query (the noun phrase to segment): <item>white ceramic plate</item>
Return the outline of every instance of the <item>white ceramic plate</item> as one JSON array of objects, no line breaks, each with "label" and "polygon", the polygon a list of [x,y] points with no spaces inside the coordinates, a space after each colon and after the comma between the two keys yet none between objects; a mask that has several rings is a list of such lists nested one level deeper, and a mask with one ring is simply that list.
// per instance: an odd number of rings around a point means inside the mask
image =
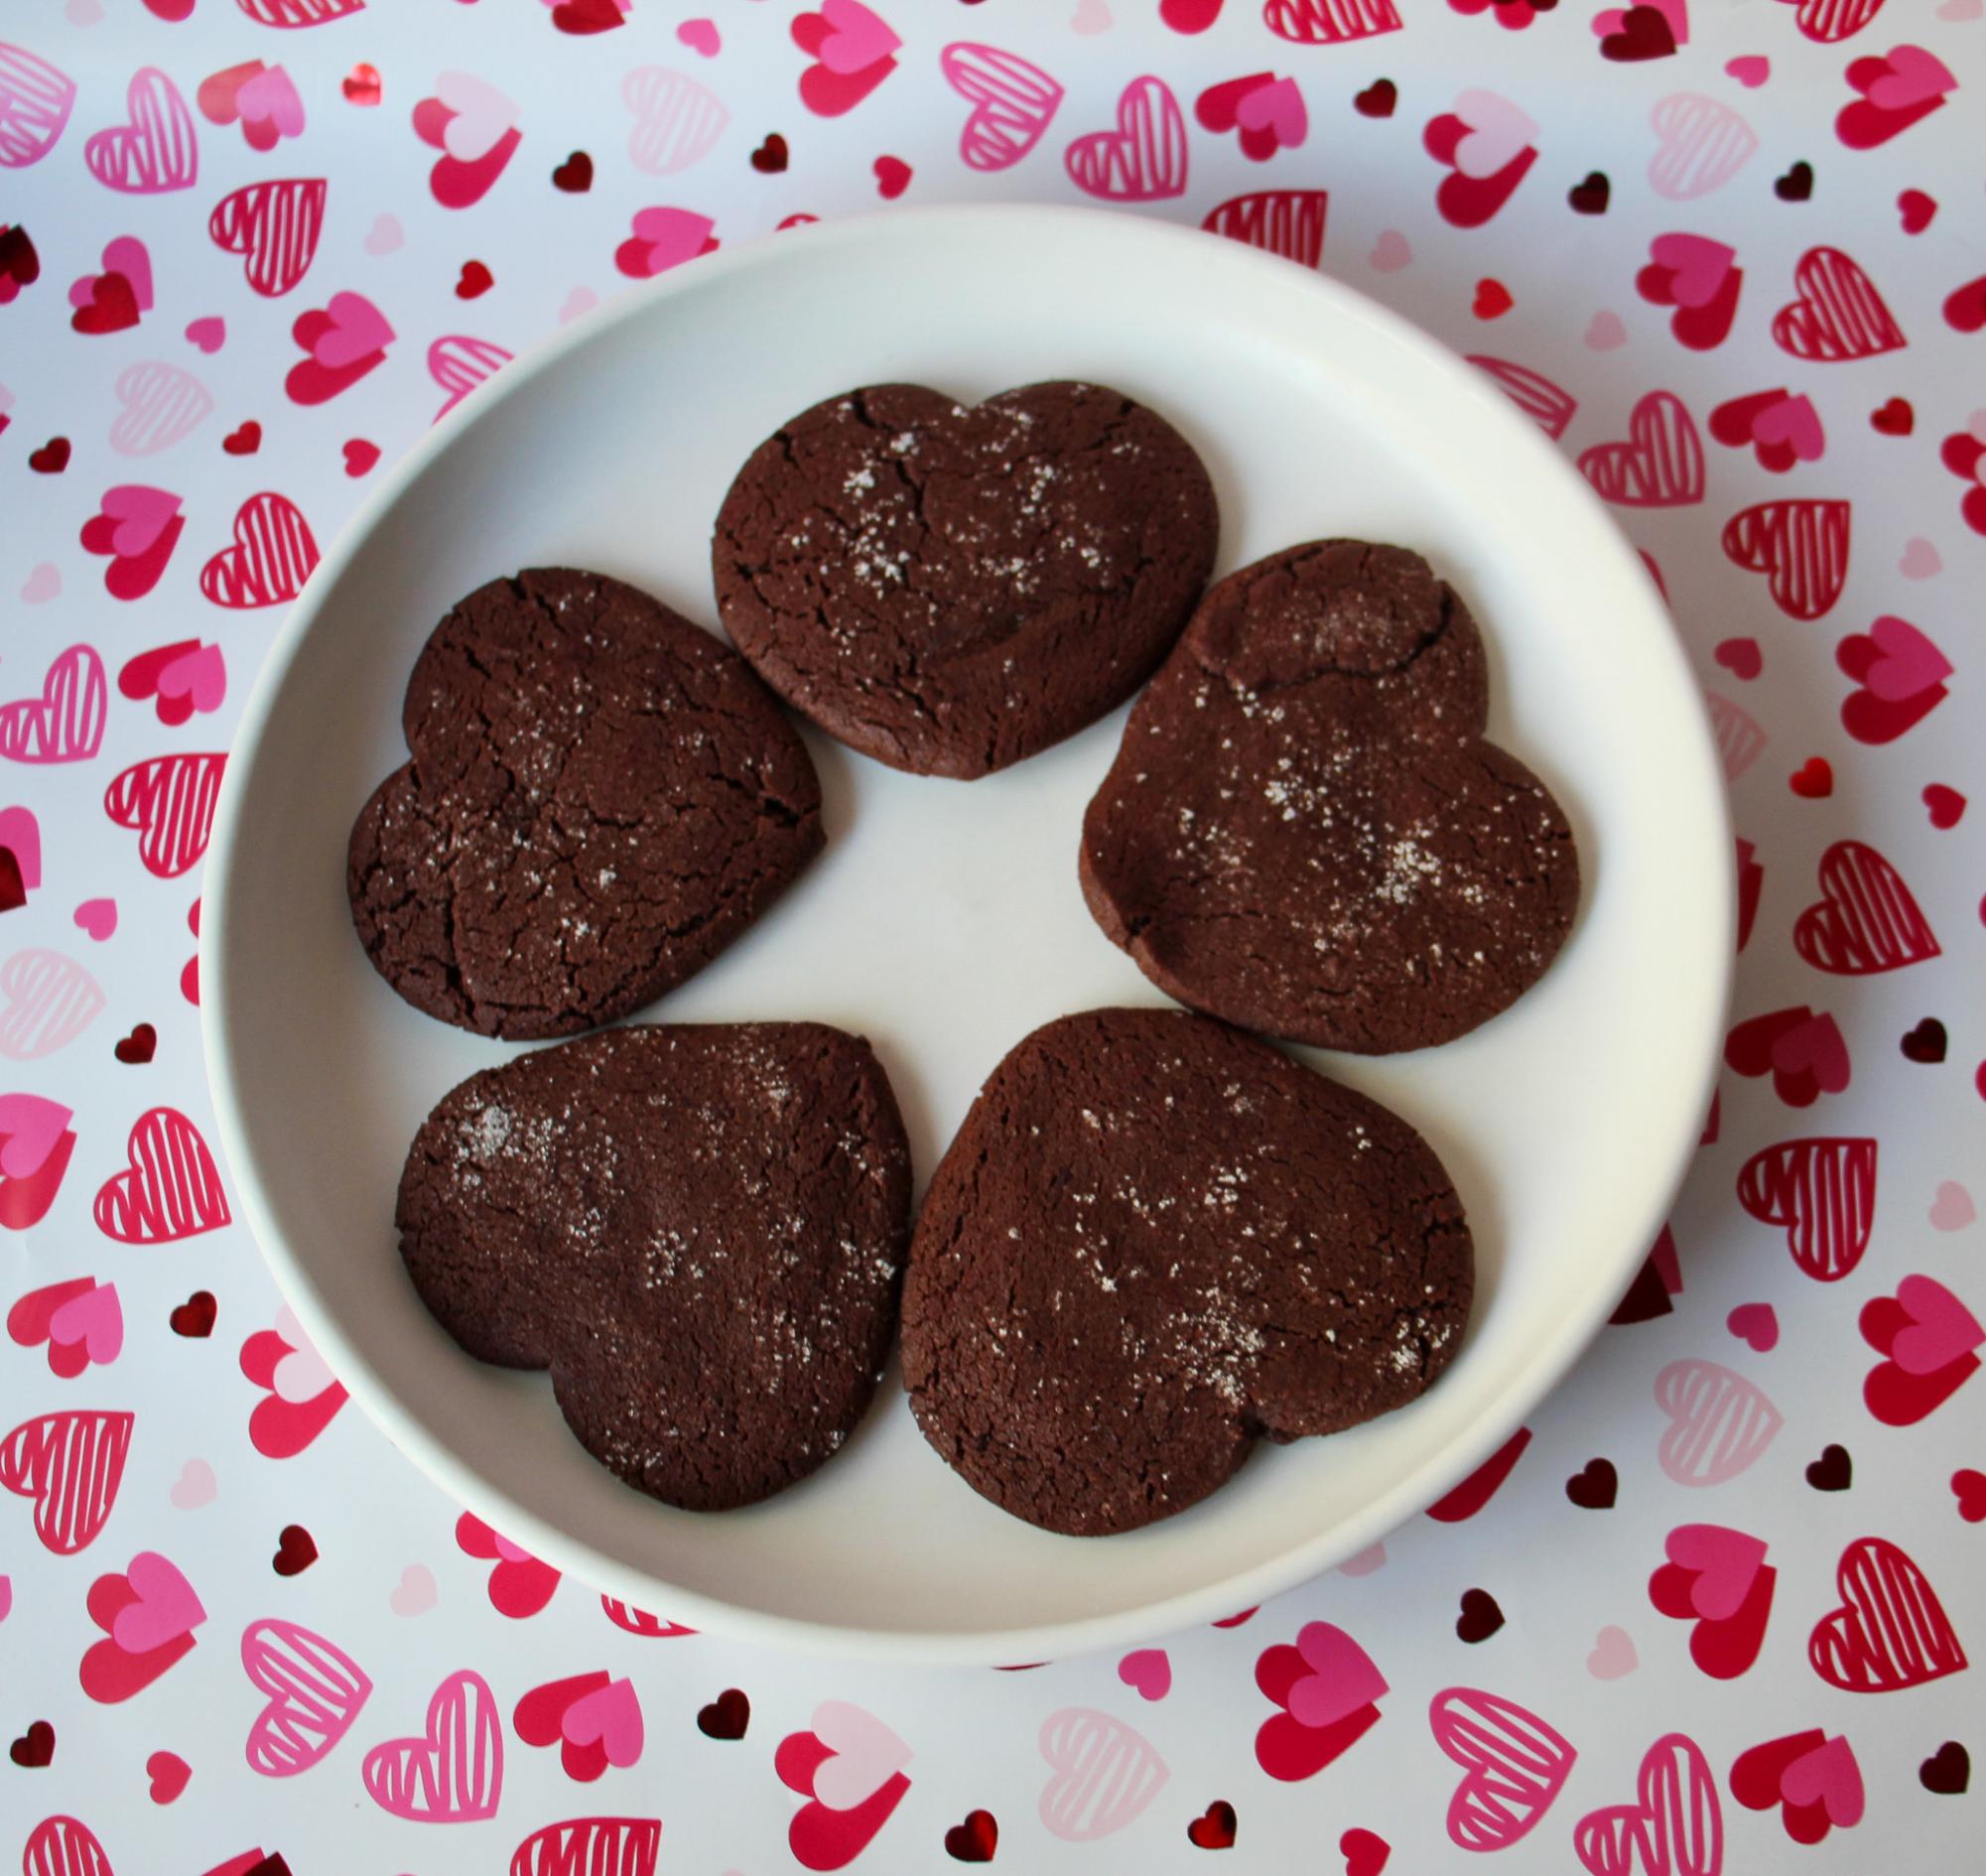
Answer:
[{"label": "white ceramic plate", "polygon": [[[207,869],[202,970],[207,1062],[237,1198],[299,1317],[354,1398],[440,1485],[517,1542],[617,1596],[673,1619],[769,1643],[957,1662],[1024,1662],[1119,1644],[1245,1607],[1360,1550],[1480,1463],[1576,1358],[1651,1243],[1701,1123],[1724,1010],[1732,937],[1731,848],[1715,754],[1683,655],[1642,566],[1578,476],[1474,370],[1356,294],[1231,241],[1137,219],[1061,208],[940,209],[814,226],[697,263],[586,320],[479,391],[389,474],[325,561],[271,652],[234,747]],[[1201,1507],[1139,1534],[1089,1541],[1043,1535],[983,1502],[925,1446],[892,1376],[850,1447],[807,1483],[760,1507],[713,1517],[672,1511],[619,1485],[566,1433],[546,1381],[477,1365],[432,1323],[402,1273],[390,1219],[405,1145],[434,1100],[469,1072],[514,1053],[418,1015],[374,975],[351,932],[342,881],[348,825],[375,782],[403,759],[399,703],[418,646],[456,596],[519,565],[572,563],[623,578],[712,623],[711,523],[737,465],[782,419],[832,392],[878,379],[923,380],[965,398],[1061,376],[1102,380],[1155,406],[1200,449],[1222,502],[1221,571],[1324,534],[1394,540],[1427,552],[1483,620],[1495,677],[1492,730],[1548,780],[1575,823],[1587,884],[1576,933],[1543,982],[1513,1010],[1457,1044],[1403,1058],[1319,1060],[1419,1126],[1457,1179],[1479,1247],[1478,1304],[1465,1350],[1423,1402],[1354,1432],[1258,1454]],[[1075,1008],[1162,1001],[1086,914],[1074,866],[1081,812],[1117,748],[1123,712],[1042,756],[971,785],[899,775],[808,733],[826,791],[830,848],[764,921],[653,1013],[677,1020],[816,1017],[871,1036],[897,1088],[920,1174],[928,1174],[988,1071],[1025,1031]]]}]

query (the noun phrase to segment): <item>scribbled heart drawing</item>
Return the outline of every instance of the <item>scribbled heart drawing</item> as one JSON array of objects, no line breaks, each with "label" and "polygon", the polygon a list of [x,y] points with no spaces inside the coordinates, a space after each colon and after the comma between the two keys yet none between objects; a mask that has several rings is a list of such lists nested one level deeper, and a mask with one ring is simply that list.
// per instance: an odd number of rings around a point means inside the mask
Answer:
[{"label": "scribbled heart drawing", "polygon": [[1807,1275],[1825,1283],[1840,1280],[1856,1268],[1867,1249],[1873,1224],[1878,1163],[1878,1142],[1869,1138],[1809,1138],[1781,1142],[1753,1154],[1741,1168],[1736,1189],[1742,1208],[1759,1221],[1784,1227],[1794,1263]]},{"label": "scribbled heart drawing", "polygon": [[1793,929],[1795,951],[1813,968],[1836,975],[1866,976],[1898,970],[1941,955],[1940,948],[1914,895],[1890,862],[1869,845],[1854,841],[1839,841],[1825,851],[1818,866],[1822,899],[1802,910]]},{"label": "scribbled heart drawing", "polygon": [[0,1058],[19,1061],[39,1060],[67,1046],[93,1022],[106,1004],[105,994],[83,966],[53,950],[30,948],[12,954],[0,966]]},{"label": "scribbled heart drawing", "polygon": [[1665,201],[1694,201],[1727,185],[1756,153],[1759,142],[1757,133],[1741,114],[1719,99],[1694,93],[1677,93],[1657,101],[1649,118],[1658,143],[1648,169],[1649,185]]},{"label": "scribbled heart drawing", "polygon": [[1036,1748],[1052,1770],[1037,1807],[1044,1827],[1059,1840],[1087,1843],[1114,1834],[1142,1814],[1170,1776],[1165,1762],[1139,1733],[1115,1716],[1095,1709],[1070,1707],[1051,1713],[1040,1729]]},{"label": "scribbled heart drawing", "polygon": [[472,1670],[451,1674],[430,1698],[423,1735],[389,1739],[370,1749],[362,1762],[362,1782],[374,1803],[396,1817],[417,1821],[463,1822],[495,1816],[503,1783],[503,1735],[499,1709],[487,1682]]},{"label": "scribbled heart drawing", "polygon": [[438,422],[513,357],[512,353],[492,342],[461,335],[448,335],[433,341],[426,356],[430,378],[448,394],[434,420]]},{"label": "scribbled heart drawing", "polygon": [[42,160],[54,149],[68,122],[75,95],[74,82],[53,65],[19,47],[0,43],[0,167],[22,170]]},{"label": "scribbled heart drawing", "polygon": [[1722,1484],[1740,1475],[1759,1459],[1784,1423],[1782,1415],[1765,1394],[1747,1379],[1715,1363],[1687,1358],[1665,1366],[1655,1380],[1655,1399],[1669,1422],[1660,1439],[1657,1458],[1663,1472],[1676,1484],[1695,1487]]},{"label": "scribbled heart drawing", "polygon": [[1429,1722],[1438,1748],[1466,1772],[1450,1800],[1445,1820],[1450,1839],[1465,1850],[1488,1853],[1504,1849],[1523,1838],[1544,1815],[1561,1791],[1578,1755],[1558,1730],[1516,1702],[1483,1690],[1459,1686],[1442,1689],[1430,1699]]},{"label": "scribbled heart drawing", "polygon": [[277,1459],[290,1458],[310,1446],[347,1401],[346,1390],[332,1377],[286,1304],[278,1310],[274,1327],[251,1334],[243,1343],[239,1357],[240,1372],[266,1394],[249,1414],[250,1443],[264,1456]]},{"label": "scribbled heart drawing", "polygon": [[214,553],[203,565],[199,577],[200,592],[211,603],[231,609],[247,609],[289,603],[297,598],[320,557],[316,540],[302,512],[284,495],[264,490],[245,499],[234,516],[232,544]]},{"label": "scribbled heart drawing", "polygon": [[969,169],[989,173],[1002,171],[1022,161],[1042,139],[1063,99],[1065,88],[1038,65],[990,45],[962,42],[949,45],[941,52],[941,70],[950,87],[973,106],[960,135],[960,157]]},{"label": "scribbled heart drawing", "polygon": [[1717,1783],[1697,1745],[1686,1736],[1672,1733],[1657,1739],[1643,1758],[1638,1777],[1638,1803],[1601,1808],[1582,1816],[1574,1830],[1574,1850],[1589,1876],[1719,1876],[1723,1866],[1723,1824]]},{"label": "scribbled heart drawing", "polygon": [[542,1827],[517,1846],[509,1865],[509,1876],[655,1876],[658,1864],[661,1826],[659,1819],[609,1816],[568,1819]]},{"label": "scribbled heart drawing", "polygon": [[1768,1545],[1748,1534],[1717,1525],[1684,1525],[1671,1530],[1665,1541],[1666,1561],[1653,1572],[1648,1586],[1652,1604],[1663,1616],[1694,1623],[1689,1643],[1690,1656],[1701,1671],[1714,1678],[1733,1679],[1753,1667],[1762,1648],[1774,1598],[1777,1570],[1765,1562]]},{"label": "scribbled heart drawing", "polygon": [[1926,1274],[1911,1274],[1901,1280],[1894,1295],[1878,1295],[1864,1305],[1857,1324],[1864,1341],[1886,1358],[1865,1377],[1864,1400],[1873,1415],[1886,1425],[1914,1425],[1951,1398],[1982,1366],[1977,1350],[1986,1345],[1986,1331],[1954,1292]]},{"label": "scribbled heart drawing", "polygon": [[140,833],[139,853],[146,870],[159,877],[177,877],[195,867],[205,852],[225,758],[224,752],[186,752],[162,756],[130,766],[113,779],[103,795],[105,812],[115,824]]},{"label": "scribbled heart drawing", "polygon": [[1318,45],[1346,43],[1399,30],[1401,22],[1392,0],[1266,0],[1262,14],[1264,24],[1277,36],[1297,44]]},{"label": "scribbled heart drawing", "polygon": [[1378,1702],[1390,1689],[1384,1676],[1358,1642],[1337,1626],[1313,1621],[1299,1630],[1295,1644],[1273,1644],[1257,1659],[1256,1678],[1258,1689],[1279,1709],[1259,1726],[1256,1740],[1256,1760],[1270,1777],[1289,1782],[1310,1778],[1339,1757],[1383,1717]]},{"label": "scribbled heart drawing", "polygon": [[106,1179],[95,1197],[94,1218],[99,1230],[120,1243],[143,1245],[176,1242],[229,1225],[231,1216],[214,1157],[193,1122],[171,1108],[154,1108],[134,1122],[127,1140],[128,1167]]},{"label": "scribbled heart drawing", "polygon": [[1754,764],[1767,745],[1768,737],[1762,727],[1742,708],[1719,694],[1705,691],[1704,696],[1727,781],[1734,782]]},{"label": "scribbled heart drawing", "polygon": [[1796,4],[1798,9],[1794,22],[1802,35],[1819,43],[1834,44],[1852,37],[1873,21],[1881,11],[1886,0],[1782,0],[1782,4]]},{"label": "scribbled heart drawing", "polygon": [[1183,196],[1188,178],[1187,126],[1178,102],[1161,78],[1146,75],[1131,79],[1119,98],[1116,129],[1088,133],[1073,140],[1065,155],[1065,166],[1072,181],[1086,193],[1105,201],[1145,201]]},{"label": "scribbled heart drawing", "polygon": [[1314,268],[1321,262],[1326,229],[1328,195],[1324,190],[1271,190],[1236,197],[1217,205],[1202,219],[1202,228]]},{"label": "scribbled heart drawing", "polygon": [[1844,500],[1791,499],[1762,503],[1743,509],[1726,524],[1721,543],[1726,557],[1745,570],[1767,575],[1774,603],[1789,617],[1809,621],[1823,616],[1838,601],[1847,576],[1850,552],[1850,503]]},{"label": "scribbled heart drawing", "polygon": [[1678,506],[1701,502],[1705,491],[1705,460],[1700,436],[1686,407],[1671,392],[1654,391],[1641,398],[1632,413],[1628,440],[1598,444],[1581,453],[1577,466],[1598,493],[1617,505],[1638,507]]},{"label": "scribbled heart drawing", "polygon": [[610,1596],[601,1595],[602,1609],[611,1623],[626,1632],[649,1639],[671,1639],[696,1633],[692,1628],[657,1617]]},{"label": "scribbled heart drawing", "polygon": [[101,745],[108,707],[107,675],[101,658],[91,646],[78,643],[55,655],[44,676],[40,695],[0,702],[0,758],[36,765],[82,761],[95,757]]},{"label": "scribbled heart drawing", "polygon": [[246,1735],[245,1756],[251,1769],[265,1777],[293,1777],[320,1764],[346,1734],[372,1690],[372,1681],[344,1651],[321,1636],[288,1620],[264,1619],[249,1623],[240,1640],[241,1664],[251,1683],[267,1698]]},{"label": "scribbled heart drawing", "polygon": [[1517,407],[1554,441],[1561,439],[1578,407],[1577,400],[1542,373],[1511,361],[1484,354],[1470,354],[1467,360],[1489,375]]},{"label": "scribbled heart drawing", "polygon": [[234,0],[239,9],[251,19],[266,26],[284,29],[301,29],[325,24],[356,14],[364,9],[365,0]]},{"label": "scribbled heart drawing", "polygon": [[1773,337],[1782,348],[1805,361],[1834,362],[1864,358],[1902,349],[1909,343],[1881,294],[1855,260],[1839,249],[1818,245],[1802,255],[1794,270],[1796,298],[1779,311],[1772,325]]},{"label": "scribbled heart drawing", "polygon": [[829,1700],[815,1708],[810,1729],[783,1737],[775,1753],[775,1771],[781,1782],[806,1800],[789,1824],[788,1843],[797,1861],[812,1871],[840,1869],[855,1859],[874,1839],[911,1786],[903,1768],[913,1755],[903,1741],[873,1715],[845,1701]]},{"label": "scribbled heart drawing", "polygon": [[23,1876],[115,1876],[109,1859],[95,1835],[86,1825],[72,1816],[58,1814],[43,1819],[29,1834],[22,1856]]},{"label": "scribbled heart drawing", "polygon": [[643,67],[625,73],[621,83],[621,98],[636,119],[628,141],[628,154],[635,167],[649,175],[671,175],[692,167],[713,149],[729,122],[728,109],[714,93],[693,77],[662,67]]},{"label": "scribbled heart drawing", "polygon": [[93,133],[85,147],[85,164],[97,180],[113,190],[135,194],[165,193],[193,187],[198,178],[198,140],[193,114],[170,77],[156,67],[142,67],[130,80],[126,95],[126,123]]},{"label": "scribbled heart drawing", "polygon": [[1843,702],[1841,713],[1844,728],[1859,741],[1876,745],[1896,739],[1928,715],[1947,695],[1945,684],[1954,669],[1939,648],[1913,624],[1897,615],[1878,616],[1867,633],[1846,635],[1836,648],[1836,666],[1858,686]]},{"label": "scribbled heart drawing", "polygon": [[38,1540],[50,1551],[63,1556],[83,1550],[99,1535],[115,1503],[129,1449],[134,1417],[129,1411],[77,1410],[45,1414],[17,1424],[0,1443],[0,1488],[34,1502],[34,1526]]},{"label": "scribbled heart drawing", "polygon": [[1884,1692],[1919,1686],[1964,1670],[1968,1662],[1945,1610],[1919,1566],[1896,1544],[1880,1538],[1862,1538],[1848,1544],[1838,1561],[1836,1579],[1841,1604],[1820,1619],[1809,1637],[1809,1660],[1816,1673],[1830,1684],[1850,1692]]},{"label": "scribbled heart drawing", "polygon": [[249,185],[224,196],[208,217],[209,238],[223,251],[243,256],[246,281],[256,294],[271,298],[285,295],[301,282],[315,258],[322,232],[328,196],[326,179],[279,179]]},{"label": "scribbled heart drawing", "polygon": [[453,209],[467,208],[482,199],[506,168],[522,138],[517,126],[518,107],[512,100],[481,79],[463,71],[448,71],[438,77],[435,94],[418,101],[413,114],[414,129],[422,141],[442,152],[430,173],[430,189],[438,203]]},{"label": "scribbled heart drawing", "polygon": [[105,1636],[86,1650],[79,1667],[79,1682],[89,1698],[107,1704],[123,1702],[152,1684],[197,1646],[194,1631],[207,1620],[206,1611],[183,1572],[165,1556],[152,1550],[135,1553],[124,1571],[98,1575],[85,1598],[89,1617]]},{"label": "scribbled heart drawing", "polygon": [[162,360],[130,364],[117,378],[113,392],[121,409],[108,434],[112,450],[125,457],[145,457],[168,450],[193,432],[212,411],[212,399],[205,386],[190,372]]}]

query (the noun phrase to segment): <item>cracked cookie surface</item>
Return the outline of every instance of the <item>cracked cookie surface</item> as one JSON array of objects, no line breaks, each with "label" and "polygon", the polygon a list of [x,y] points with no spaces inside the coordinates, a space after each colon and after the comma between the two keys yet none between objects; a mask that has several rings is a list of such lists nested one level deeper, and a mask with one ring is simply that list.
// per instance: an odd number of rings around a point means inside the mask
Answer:
[{"label": "cracked cookie surface", "polygon": [[1297,546],[1244,568],[1215,587],[1131,715],[1117,759],[1086,813],[1080,864],[1082,885],[1096,920],[1159,988],[1187,1005],[1260,1032],[1360,1053],[1393,1052],[1449,1041],[1506,1008],[1542,975],[1566,938],[1578,903],[1580,867],[1565,814],[1525,764],[1483,737],[1489,692],[1482,639],[1465,604],[1416,553],[1343,539]]},{"label": "cracked cookie surface", "polygon": [[865,1040],[817,1023],[632,1026],[534,1052],[468,1078],[436,1105],[413,1141],[400,1184],[396,1217],[404,1263],[428,1309],[469,1355],[508,1367],[550,1370],[558,1406],[585,1448],[628,1483],[675,1506],[712,1511],[754,1502],[808,1475],[840,1448],[869,1403],[892,1340],[909,1220],[911,1162],[889,1082]]},{"label": "cracked cookie surface", "polygon": [[348,842],[347,886],[355,927],[372,963],[403,998],[425,1012],[481,1034],[527,1040],[572,1034],[637,1009],[693,974],[738,935],[821,847],[820,789],[809,755],[778,705],[733,651],[644,594],[601,575],[542,568],[488,583],[460,602],[431,633],[409,680],[402,720],[411,760],[387,778],[360,811]]},{"label": "cracked cookie surface", "polygon": [[1060,382],[1022,387],[968,407],[921,385],[882,384],[829,399],[794,418],[754,453],[735,477],[718,517],[712,559],[720,615],[733,641],[776,692],[844,742],[895,768],[968,779],[1011,764],[1079,731],[1123,702],[1157,666],[1198,601],[1211,570],[1219,526],[1212,484],[1192,446],[1157,414],[1103,386]]},{"label": "cracked cookie surface", "polygon": [[1050,1530],[1087,1536],[1128,1530],[1187,1508],[1230,1478],[1259,1435],[1279,1440],[1338,1431],[1413,1400],[1448,1363],[1466,1323],[1473,1292],[1473,1249],[1459,1199],[1436,1155],[1406,1122],[1249,1035],[1186,1011],[1107,1009],[1062,1018],[1031,1033],[993,1072],[931,1181],[913,1240],[903,1298],[903,1370],[914,1412],[930,1443],[981,1493],[1012,1514]]}]

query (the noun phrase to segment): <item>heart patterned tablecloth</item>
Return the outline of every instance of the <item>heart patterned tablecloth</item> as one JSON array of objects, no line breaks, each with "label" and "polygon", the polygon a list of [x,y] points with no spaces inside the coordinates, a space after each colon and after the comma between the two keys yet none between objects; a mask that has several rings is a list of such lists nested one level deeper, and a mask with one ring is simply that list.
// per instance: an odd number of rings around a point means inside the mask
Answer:
[{"label": "heart patterned tablecloth", "polygon": [[[1986,1646],[1986,1226],[1981,738],[1968,695],[1986,557],[1986,25],[1979,0],[15,0],[0,17],[0,1853],[34,1875],[678,1871],[1239,1868],[1418,1876],[1511,1848],[1509,1868],[1628,1876],[1978,1868],[1973,1752],[1986,1746],[1969,1657]],[[1631,1294],[1576,1373],[1474,1480],[1341,1570],[1215,1628],[1026,1673],[919,1672],[777,1658],[608,1602],[462,1516],[367,1424],[280,1303],[216,1166],[197,1022],[199,867],[238,705],[284,608],[381,467],[527,345],[639,280],[808,215],[1001,198],[1133,203],[1321,268],[1407,314],[1478,362],[1579,464],[1662,581],[1705,689],[1733,789],[1743,929],[1727,1064],[1700,1155]]]}]

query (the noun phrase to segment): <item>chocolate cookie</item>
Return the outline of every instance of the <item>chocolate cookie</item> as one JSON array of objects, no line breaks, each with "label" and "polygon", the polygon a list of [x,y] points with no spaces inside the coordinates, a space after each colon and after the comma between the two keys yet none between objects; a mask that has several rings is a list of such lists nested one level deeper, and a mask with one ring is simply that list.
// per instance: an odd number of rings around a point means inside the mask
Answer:
[{"label": "chocolate cookie", "polygon": [[843,741],[886,764],[913,772],[969,779],[1007,766],[1077,732],[1127,698],[1163,657],[1199,599],[1212,565],[1219,525],[1211,481],[1191,446],[1164,420],[1117,392],[1087,383],[1047,383],[1009,391],[970,408],[920,385],[881,385],[827,400],[793,419],[749,457],[718,514],[713,560],[719,612],[733,641],[777,692]]},{"label": "chocolate cookie", "polygon": [[903,1300],[903,1371],[916,1416],[931,1444],[981,1493],[1016,1516],[1056,1532],[1098,1535],[1144,1525],[1195,1504],[1236,1472],[1258,1434],[1279,1441],[1340,1430],[1413,1400],[1446,1365],[1468,1316],[1473,1286],[1473,1249],[1458,1197],[1431,1148],[1396,1115],[1291,1061],[1266,1042],[1181,1011],[1108,1009],[1063,1018],[1034,1031],[994,1069],[933,1177],[913,1239]]},{"label": "chocolate cookie", "polygon": [[530,1054],[468,1078],[437,1104],[414,1139],[401,1179],[396,1216],[407,1270],[429,1310],[469,1355],[510,1368],[549,1369],[558,1405],[582,1445],[626,1482],[675,1506],[716,1511],[756,1501],[810,1474],[840,1447],[868,1405],[891,1343],[909,1219],[910,1167],[904,1134],[886,1077],[864,1040],[816,1023],[625,1027]]},{"label": "chocolate cookie", "polygon": [[1171,657],[1132,711],[1117,760],[1085,815],[1081,882],[1098,923],[1162,991],[1195,1007],[1272,1035],[1368,1054],[1449,1041],[1506,1008],[1543,973],[1568,934],[1579,894],[1578,863],[1567,821],[1546,787],[1517,758],[1484,738],[1488,680],[1481,638],[1466,605],[1417,554],[1342,539],[1291,548],[1239,571],[1210,591]]},{"label": "chocolate cookie", "polygon": [[819,784],[807,752],[777,704],[730,649],[647,596],[598,574],[544,568],[493,581],[463,599],[432,632],[410,678],[402,715],[410,761],[387,778],[356,817],[348,848],[347,889],[358,935],[374,965],[400,995],[426,1013],[483,1034],[524,1040],[570,1034],[637,1009],[690,976],[733,940],[822,846]]}]

